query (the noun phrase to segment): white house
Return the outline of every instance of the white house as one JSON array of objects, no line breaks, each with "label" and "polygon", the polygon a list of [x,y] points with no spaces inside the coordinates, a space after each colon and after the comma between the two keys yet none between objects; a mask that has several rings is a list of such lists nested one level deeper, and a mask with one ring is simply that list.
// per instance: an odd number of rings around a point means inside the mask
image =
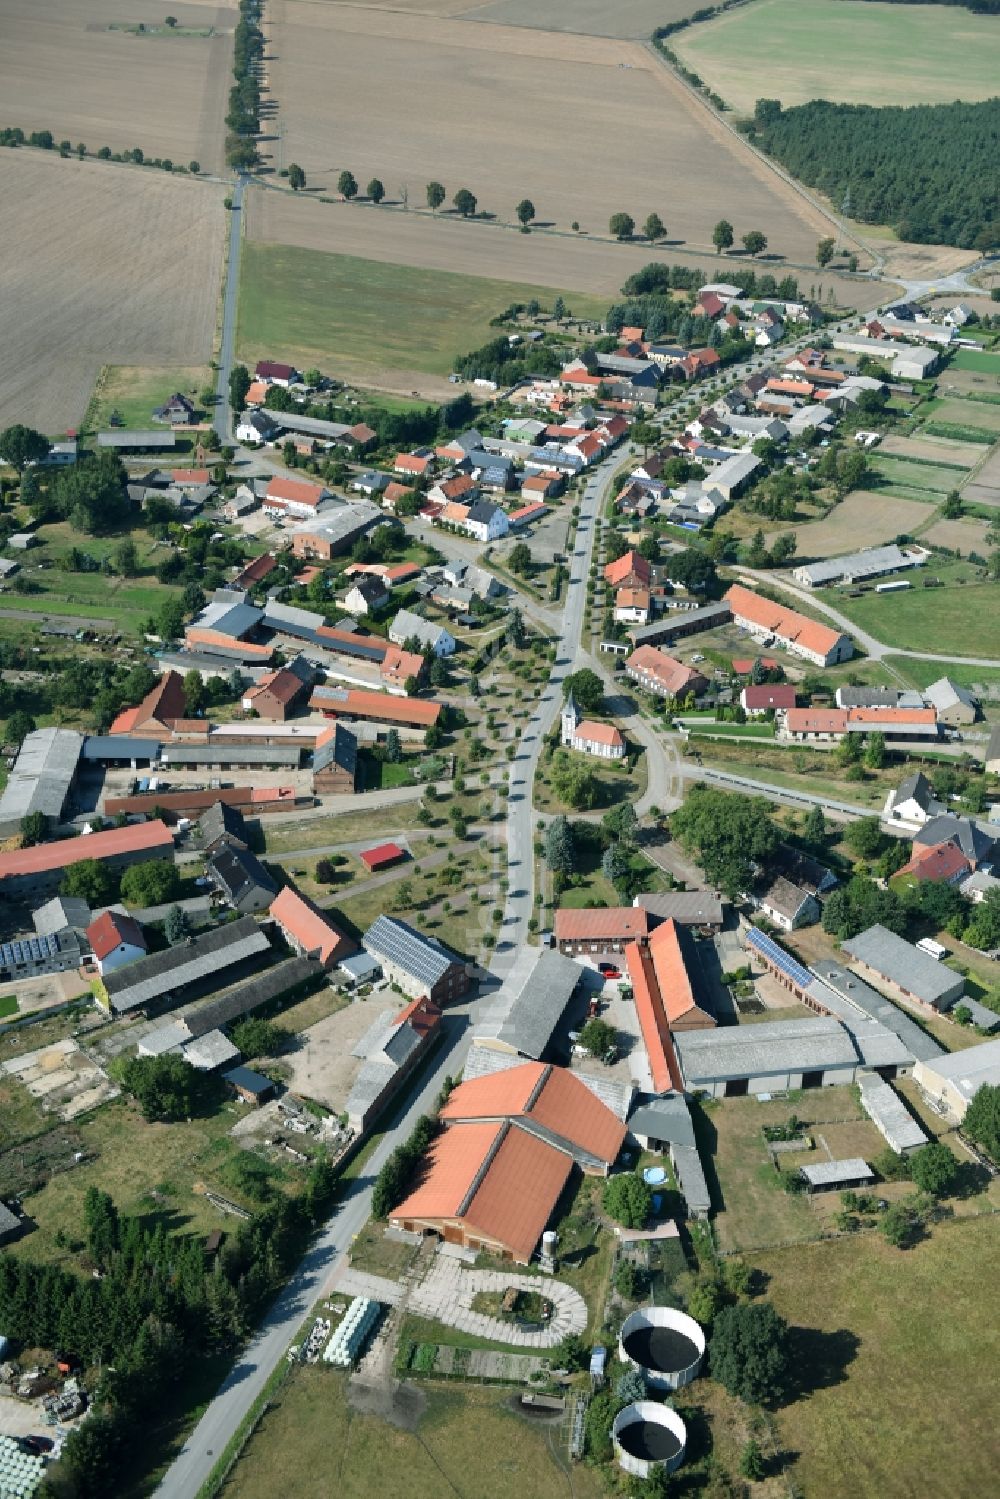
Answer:
[{"label": "white house", "polygon": [[429,649],[437,656],[441,658],[449,656],[455,651],[457,642],[444,627],[430,621],[408,610],[399,610],[389,627],[389,639],[393,644],[402,645],[408,640],[416,639],[421,650]]},{"label": "white house", "polygon": [[492,542],[506,536],[509,530],[509,521],[506,512],[491,501],[484,499],[478,499],[471,505],[464,523],[466,531],[482,543]]},{"label": "white house", "polygon": [[775,926],[784,931],[792,931],[802,926],[816,923],[820,914],[819,903],[812,894],[783,877],[779,877],[760,899],[759,909]]},{"label": "white house", "polygon": [[99,973],[103,976],[126,964],[146,955],[147,947],[142,931],[137,922],[129,915],[111,910],[107,910],[92,922],[85,932]]},{"label": "white house", "polygon": [[238,442],[245,443],[267,444],[277,441],[281,433],[281,428],[277,425],[266,411],[253,409],[244,411],[236,424],[236,437]]},{"label": "white house", "polygon": [[945,813],[948,808],[935,797],[931,785],[922,772],[917,772],[905,780],[888,794],[882,813],[882,821],[888,825],[898,827],[908,831],[915,831],[933,819]]},{"label": "white house", "polygon": [[355,616],[364,615],[383,608],[389,599],[389,592],[381,578],[370,574],[360,576],[345,596],[345,605],[350,614]]},{"label": "white house", "polygon": [[571,692],[563,709],[561,721],[561,744],[573,750],[607,760],[622,760],[625,756],[626,748],[624,739],[620,731],[612,725],[582,718]]}]

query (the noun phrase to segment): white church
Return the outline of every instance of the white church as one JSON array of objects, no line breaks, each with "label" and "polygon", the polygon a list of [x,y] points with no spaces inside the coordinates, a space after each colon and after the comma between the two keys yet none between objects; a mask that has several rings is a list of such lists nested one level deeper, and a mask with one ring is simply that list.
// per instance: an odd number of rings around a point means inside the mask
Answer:
[{"label": "white church", "polygon": [[622,760],[626,753],[626,745],[621,733],[614,725],[582,718],[571,691],[563,709],[561,723],[561,745],[573,750],[607,760]]}]

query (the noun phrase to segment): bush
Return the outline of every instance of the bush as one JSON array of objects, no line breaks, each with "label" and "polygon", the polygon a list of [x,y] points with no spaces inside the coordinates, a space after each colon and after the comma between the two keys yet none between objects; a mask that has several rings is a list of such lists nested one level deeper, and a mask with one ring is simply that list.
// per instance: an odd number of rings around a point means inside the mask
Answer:
[{"label": "bush", "polygon": [[729,1392],[749,1404],[766,1404],[780,1399],[785,1390],[789,1372],[789,1357],[787,1325],[769,1302],[739,1304],[724,1308],[715,1320],[709,1352],[711,1373]]},{"label": "bush", "polygon": [[602,1198],[604,1209],[615,1221],[630,1229],[643,1228],[649,1217],[652,1209],[652,1194],[649,1187],[637,1173],[623,1172],[611,1177],[605,1184]]}]

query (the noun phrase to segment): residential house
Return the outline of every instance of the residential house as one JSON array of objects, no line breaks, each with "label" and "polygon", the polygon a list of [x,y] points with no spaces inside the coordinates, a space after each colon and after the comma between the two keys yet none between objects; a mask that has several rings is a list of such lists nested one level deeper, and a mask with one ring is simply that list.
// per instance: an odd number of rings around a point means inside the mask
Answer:
[{"label": "residential house", "polygon": [[318,909],[289,884],[281,890],[269,908],[269,914],[278,926],[289,945],[300,956],[317,959],[325,971],[333,968],[339,961],[357,950],[357,944],[331,921],[328,914]]},{"label": "residential house", "polygon": [[555,913],[554,926],[554,942],[560,952],[570,955],[597,955],[607,952],[622,952],[627,944],[636,942],[645,943],[656,924],[655,918],[644,908],[628,907],[574,908],[558,908]]},{"label": "residential house", "polygon": [[420,478],[425,476],[433,469],[434,457],[430,450],[418,452],[397,454],[394,463],[394,471],[412,478]]},{"label": "residential house", "polygon": [[243,815],[239,810],[220,800],[215,802],[199,817],[197,825],[197,837],[200,847],[208,854],[212,854],[225,846],[248,848],[248,836]]},{"label": "residential house", "polygon": [[174,392],[163,405],[155,409],[153,413],[153,420],[174,425],[188,425],[194,421],[197,409],[194,402],[180,392]]},{"label": "residential house", "polygon": [[208,857],[205,867],[206,876],[227,904],[242,915],[260,911],[270,905],[279,890],[274,880],[257,858],[247,850],[234,846],[224,846]]},{"label": "residential house", "polygon": [[438,480],[428,491],[427,496],[429,500],[445,505],[453,503],[471,505],[477,495],[476,483],[469,474],[459,474],[450,478]]},{"label": "residential house", "polygon": [[917,829],[945,812],[945,805],[935,797],[930,783],[922,772],[917,772],[888,793],[881,819],[888,824],[910,830]]},{"label": "residential house", "polygon": [[263,507],[266,513],[281,517],[286,516],[299,519],[315,516],[324,500],[330,498],[330,491],[323,485],[276,476],[269,481],[263,500]]},{"label": "residential house", "polygon": [[979,703],[970,691],[947,676],[943,676],[925,689],[923,696],[927,703],[935,709],[939,723],[952,727],[968,726],[975,722],[979,713]]},{"label": "residential house", "polygon": [[386,491],[391,482],[390,475],[375,470],[371,470],[352,477],[350,484],[351,489],[370,498],[376,497]]},{"label": "residential house", "polygon": [[770,711],[783,711],[796,707],[796,690],[793,684],[781,683],[755,685],[750,683],[741,690],[740,703],[749,717],[761,716]]},{"label": "residential house", "polygon": [[995,726],[991,728],[985,754],[985,770],[988,775],[1000,775],[1000,726]]},{"label": "residential house", "polygon": [[236,521],[256,510],[260,505],[260,499],[256,492],[251,485],[245,483],[239,485],[236,489],[233,496],[225,500],[222,508],[225,518],[230,521]]},{"label": "residential house", "polygon": [[606,565],[604,569],[604,579],[613,588],[638,588],[649,589],[653,580],[653,572],[651,564],[638,551],[630,550],[621,557]]},{"label": "residential house", "polygon": [[916,830],[913,837],[914,849],[918,847],[930,848],[943,843],[953,843],[959,848],[973,869],[993,863],[1000,837],[1000,829],[997,825],[947,813],[932,818]]},{"label": "residential house", "polygon": [[607,760],[623,760],[626,753],[625,741],[620,731],[613,725],[583,718],[570,692],[561,716],[561,744],[573,750]]},{"label": "residential house", "polygon": [[261,360],[256,364],[255,375],[257,380],[286,388],[294,384],[301,383],[301,376],[299,371],[290,364],[267,360]]},{"label": "residential house", "polygon": [[614,604],[614,619],[618,622],[625,622],[645,625],[649,621],[652,611],[652,597],[648,589],[623,587],[616,592]]},{"label": "residential house", "polygon": [[262,677],[257,684],[245,691],[242,700],[242,708],[248,712],[253,711],[258,717],[273,722],[285,722],[297,711],[312,684],[312,673],[307,670],[301,673],[293,671],[285,666]]},{"label": "residential house", "polygon": [[508,534],[509,522],[507,514],[501,507],[486,499],[477,499],[469,509],[465,521],[465,528],[469,534],[482,543],[493,542]]},{"label": "residential house", "polygon": [[378,960],[386,976],[412,998],[426,997],[443,1008],[466,993],[470,984],[469,965],[437,940],[426,936],[399,918],[382,914],[378,916],[364,934],[362,940],[365,950]]},{"label": "residential house", "polygon": [[328,561],[348,550],[355,541],[382,521],[382,514],[378,507],[368,503],[360,502],[326,507],[321,516],[296,527],[291,534],[292,552],[297,557]]},{"label": "residential house", "polygon": [[971,863],[957,843],[949,841],[929,846],[914,843],[911,859],[898,871],[900,876],[908,877],[918,883],[930,881],[953,885],[962,885],[974,871]]},{"label": "residential house", "polygon": [[381,610],[389,603],[390,594],[383,580],[373,575],[359,577],[345,596],[345,605],[352,615],[363,616]]},{"label": "residential house", "polygon": [[692,696],[697,697],[707,690],[708,680],[698,671],[654,646],[644,645],[636,648],[625,660],[625,671],[629,678],[645,691],[657,696],[677,700]]},{"label": "residential house", "polygon": [[322,730],[315,740],[312,767],[312,786],[317,796],[351,794],[357,789],[358,768],[357,751],[357,736],[339,722]]},{"label": "residential house", "polygon": [[392,643],[402,646],[412,639],[417,641],[421,650],[429,650],[439,658],[447,657],[454,653],[457,642],[444,627],[427,620],[409,610],[400,610],[389,626],[389,638]]},{"label": "residential house", "polygon": [[141,928],[134,918],[125,913],[109,909],[104,912],[89,925],[86,932],[87,940],[99,973],[103,976],[122,966],[146,955],[147,945]]},{"label": "residential house", "polygon": [[242,444],[250,443],[264,445],[273,443],[279,440],[282,430],[267,411],[260,409],[251,409],[243,412],[236,425],[236,437],[238,442]]},{"label": "residential house", "polygon": [[796,930],[800,927],[813,924],[818,920],[821,912],[819,903],[811,893],[784,877],[778,877],[759,899],[759,909],[780,930],[788,932]]}]

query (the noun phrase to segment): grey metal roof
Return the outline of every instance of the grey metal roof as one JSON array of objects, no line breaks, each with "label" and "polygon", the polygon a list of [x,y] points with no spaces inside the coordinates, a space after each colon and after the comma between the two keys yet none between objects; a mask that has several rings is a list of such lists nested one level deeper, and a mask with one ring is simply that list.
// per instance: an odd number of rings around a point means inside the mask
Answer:
[{"label": "grey metal roof", "polygon": [[242,843],[246,842],[247,836],[245,820],[242,813],[237,809],[220,801],[214,803],[202,813],[197,825],[200,837],[205,845],[212,844],[225,837]]},{"label": "grey metal roof", "polygon": [[225,970],[249,958],[267,952],[271,947],[266,933],[250,916],[234,922],[226,924],[177,946],[146,956],[104,976],[103,984],[115,1012],[120,1013],[153,1001],[195,982]]},{"label": "grey metal roof", "polygon": [[970,996],[965,996],[961,1001],[962,1005],[969,1010],[972,1023],[980,1029],[990,1033],[996,1030],[1000,1024],[1000,1015]]},{"label": "grey metal roof", "polygon": [[370,953],[431,987],[442,979],[452,964],[461,961],[455,954],[441,944],[419,932],[400,919],[382,914],[377,917],[362,938],[363,945]]},{"label": "grey metal roof", "polygon": [[163,1055],[177,1050],[191,1040],[191,1033],[182,1020],[173,1019],[140,1037],[139,1043],[139,1055],[156,1056]]},{"label": "grey metal roof", "polygon": [[996,725],[991,728],[985,756],[987,762],[992,762],[1000,759],[1000,725]]},{"label": "grey metal roof", "polygon": [[0,1202],[0,1236],[5,1236],[20,1228],[21,1220],[4,1204]]},{"label": "grey metal roof", "polygon": [[841,946],[851,957],[869,967],[883,978],[920,1000],[936,1007],[949,1005],[964,989],[964,981],[961,976],[881,925],[876,924],[854,937],[845,940]]},{"label": "grey metal roof", "polygon": [[84,931],[90,925],[93,918],[91,909],[85,900],[75,897],[59,895],[54,897],[37,908],[32,914],[32,923],[38,935],[50,935],[68,928]]},{"label": "grey metal roof", "polygon": [[223,1074],[225,1081],[254,1094],[262,1094],[272,1089],[275,1085],[267,1077],[246,1066],[238,1066]]},{"label": "grey metal roof", "polygon": [[854,581],[876,576],[922,564],[926,555],[912,551],[903,551],[895,542],[887,545],[864,549],[852,554],[802,565],[795,569],[795,576],[814,585],[842,580]]},{"label": "grey metal roof", "polygon": [[694,1128],[689,1109],[682,1094],[670,1093],[640,1104],[628,1119],[628,1128],[633,1135],[661,1140],[672,1145],[681,1144],[694,1146],[695,1142]]},{"label": "grey metal roof", "polygon": [[161,746],[160,742],[152,739],[133,738],[123,735],[87,736],[84,742],[81,753],[82,760],[90,762],[146,760],[155,761],[159,756]]},{"label": "grey metal roof", "polygon": [[711,1196],[701,1159],[696,1146],[692,1144],[679,1143],[671,1146],[671,1157],[674,1164],[679,1186],[688,1208],[689,1214],[707,1213],[711,1207]]},{"label": "grey metal roof", "polygon": [[284,960],[243,982],[208,999],[192,1002],[176,1012],[193,1036],[199,1036],[238,1019],[292,989],[322,976],[322,969],[316,960],[303,957],[295,957]]},{"label": "grey metal roof", "polygon": [[182,1047],[184,1057],[191,1065],[200,1070],[212,1071],[241,1056],[239,1050],[220,1030],[215,1029],[191,1040]]},{"label": "grey metal roof", "polygon": [[389,628],[390,639],[406,640],[412,636],[425,646],[433,648],[441,638],[449,633],[442,626],[427,620],[411,611],[403,609],[397,613]]},{"label": "grey metal roof", "polygon": [[844,708],[860,707],[864,708],[879,707],[897,707],[900,695],[897,689],[875,686],[846,686],[838,689],[836,695],[837,705]]},{"label": "grey metal roof", "polygon": [[687,1086],[693,1087],[724,1080],[814,1071],[838,1070],[853,1071],[857,1065],[857,1055],[850,1034],[836,1019],[825,1017],[809,1018],[675,1033],[673,1038]]},{"label": "grey metal roof", "polygon": [[217,739],[203,744],[172,744],[163,746],[162,760],[164,766],[201,765],[255,765],[300,768],[303,747],[297,744],[286,745],[243,744],[225,739]]},{"label": "grey metal roof", "polygon": [[654,644],[678,632],[712,628],[732,618],[731,606],[724,601],[719,601],[653,624],[637,628],[628,633],[636,646],[644,644]]},{"label": "grey metal roof", "polygon": [[913,1118],[898,1095],[891,1086],[874,1072],[860,1072],[857,1077],[862,1107],[876,1125],[892,1149],[899,1154],[919,1148],[928,1141],[928,1136],[920,1124]]},{"label": "grey metal roof", "polygon": [[863,1158],[858,1157],[839,1160],[827,1161],[801,1167],[801,1173],[812,1186],[834,1187],[838,1185],[861,1181],[870,1182],[874,1180],[873,1173]]},{"label": "grey metal roof", "polygon": [[964,687],[945,675],[924,689],[924,698],[940,712],[957,705],[961,705],[975,711],[978,705],[977,699]]},{"label": "grey metal roof", "polygon": [[942,1050],[939,1044],[899,1007],[865,983],[858,975],[841,963],[822,958],[812,965],[812,971],[816,978],[807,991],[810,1000],[832,1013],[853,1031],[859,1018],[874,1020],[897,1035],[913,1059],[930,1060],[940,1055]]},{"label": "grey metal roof", "polygon": [[84,737],[77,731],[47,727],[30,732],[24,739],[0,801],[0,827],[16,832],[23,817],[38,812],[56,821],[60,818],[76,772]]},{"label": "grey metal roof", "polygon": [[914,1059],[905,1044],[897,1034],[877,1021],[855,1018],[849,1022],[845,1018],[844,1023],[853,1037],[860,1060],[865,1067],[876,1069],[886,1067],[909,1067]]},{"label": "grey metal roof", "polygon": [[[293,541],[296,535],[322,536],[331,546],[344,544],[383,518],[383,513],[378,507],[365,502],[357,502],[327,505],[320,516],[295,527],[291,533]],[[380,476],[387,484],[389,476]]]},{"label": "grey metal roof", "polygon": [[525,1057],[538,1061],[549,1044],[570,999],[583,975],[583,968],[570,958],[552,949],[539,949],[535,962],[521,984],[514,990],[503,989],[496,999],[507,1004],[506,1016],[496,1032],[496,1039]]},{"label": "grey metal roof", "polygon": [[252,631],[263,619],[263,610],[247,602],[225,602],[220,600],[209,602],[193,622],[195,627],[226,635],[235,640],[241,639]]},{"label": "grey metal roof", "polygon": [[302,629],[313,632],[326,623],[324,614],[282,603],[269,597],[264,604],[263,624],[278,631],[292,632]]},{"label": "grey metal roof", "polygon": [[936,1077],[948,1081],[968,1103],[981,1085],[1000,1086],[1000,1040],[992,1040],[957,1052],[944,1054],[924,1068],[931,1078]]},{"label": "grey metal roof", "polygon": [[80,940],[72,930],[63,930],[50,934],[37,934],[15,939],[9,942],[0,943],[0,969],[11,969],[23,966],[39,967],[67,953],[80,954]]},{"label": "grey metal roof", "polygon": [[336,440],[347,434],[350,429],[347,424],[328,421],[294,413],[269,408],[268,413],[276,425],[284,430]]},{"label": "grey metal roof", "polygon": [[149,429],[145,430],[112,429],[97,434],[97,447],[124,450],[144,448],[152,448],[171,450],[176,447],[177,439],[175,432]]},{"label": "grey metal roof", "polygon": [[945,813],[932,818],[914,834],[913,844],[930,847],[947,842],[955,843],[966,857],[975,863],[988,859],[992,853],[1000,835],[1000,830],[995,826],[964,817]]}]

